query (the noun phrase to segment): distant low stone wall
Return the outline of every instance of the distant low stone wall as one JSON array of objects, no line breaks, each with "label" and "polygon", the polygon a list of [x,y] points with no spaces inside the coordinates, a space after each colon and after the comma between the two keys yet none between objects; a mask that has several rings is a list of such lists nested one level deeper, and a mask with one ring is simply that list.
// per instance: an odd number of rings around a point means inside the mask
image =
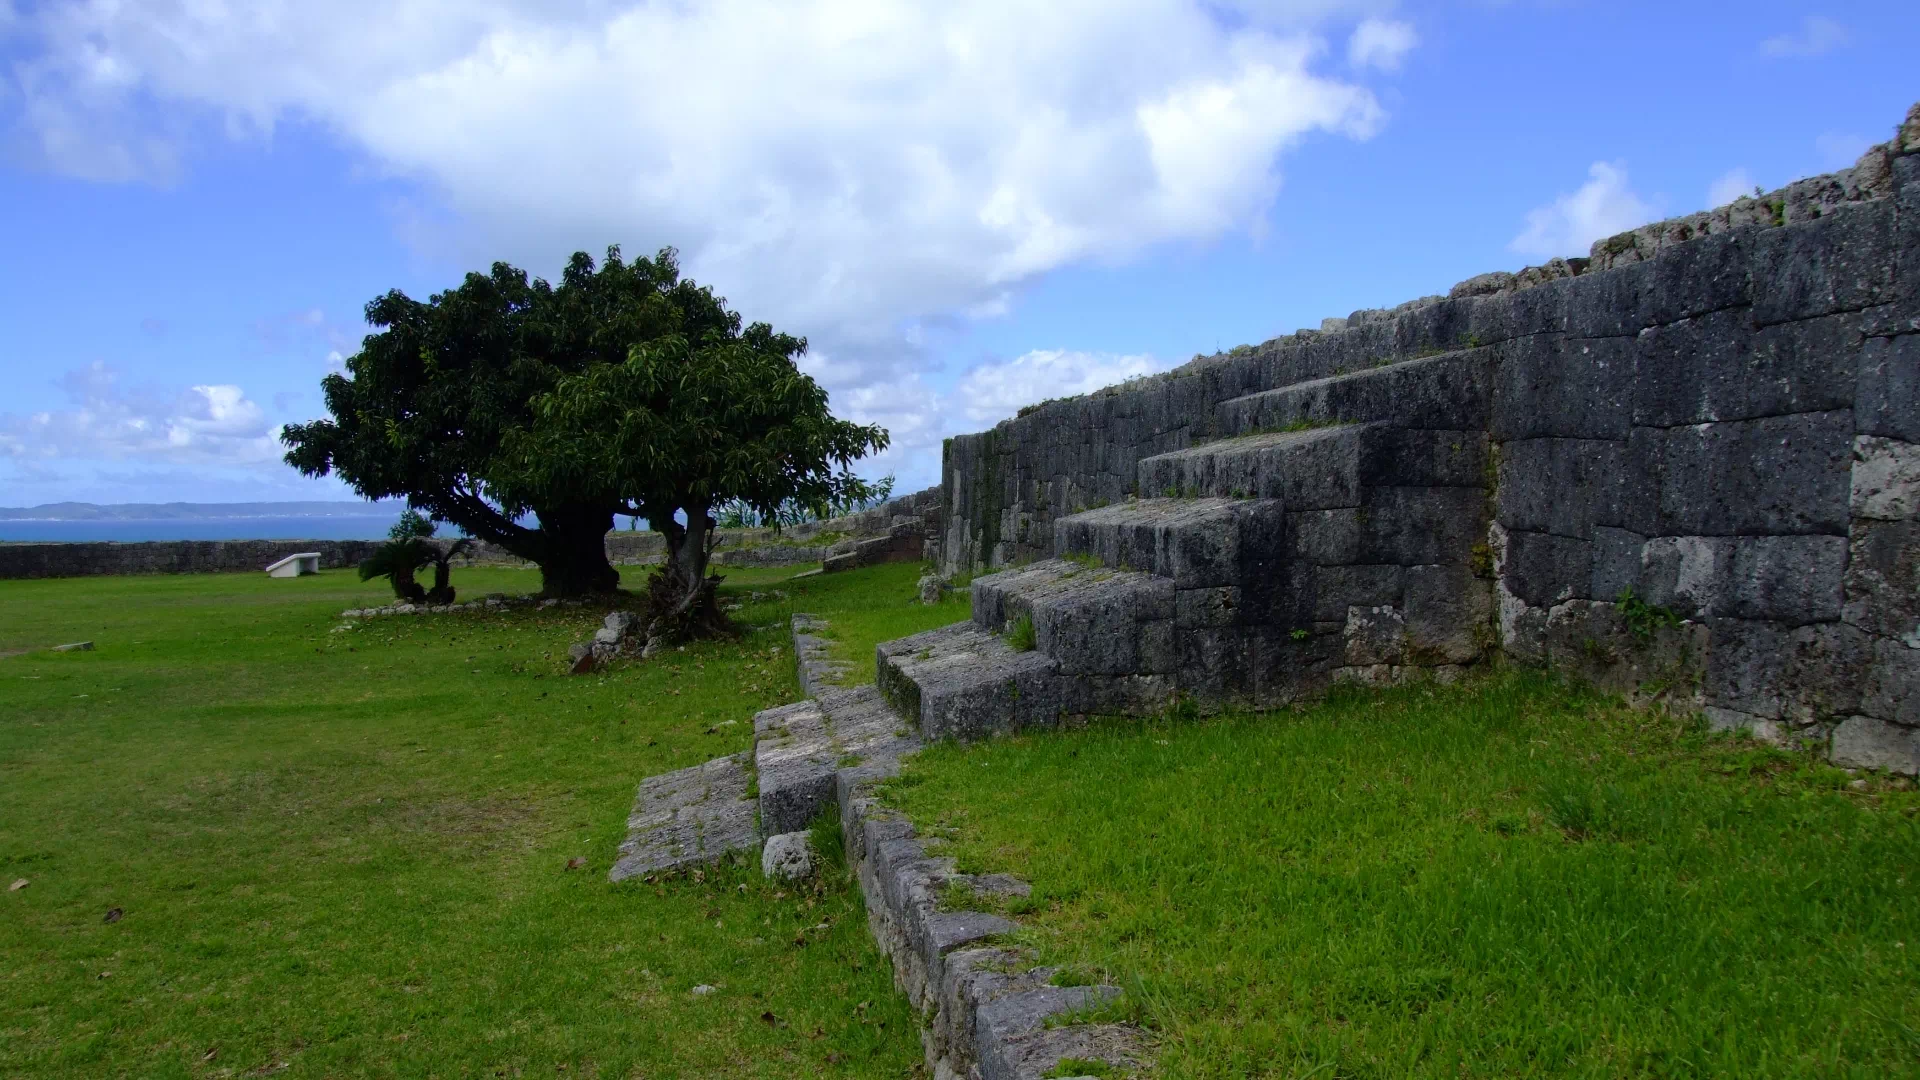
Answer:
[{"label": "distant low stone wall", "polygon": [[356,565],[379,546],[380,541],[346,540],[243,540],[239,541],[193,541],[0,544],[0,579],[13,579],[165,573],[264,571],[267,565],[294,553],[318,552],[323,570]]}]

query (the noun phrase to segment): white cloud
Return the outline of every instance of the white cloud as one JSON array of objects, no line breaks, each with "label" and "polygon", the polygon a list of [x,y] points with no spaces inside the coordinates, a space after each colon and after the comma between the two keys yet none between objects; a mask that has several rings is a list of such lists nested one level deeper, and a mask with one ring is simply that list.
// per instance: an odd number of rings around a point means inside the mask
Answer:
[{"label": "white cloud", "polygon": [[1835,50],[1848,42],[1851,36],[1844,26],[1833,19],[1822,16],[1806,16],[1797,32],[1786,33],[1767,38],[1760,45],[1761,55],[1773,57],[1819,56]]},{"label": "white cloud", "polygon": [[1815,138],[1815,148],[1823,166],[1829,169],[1839,169],[1852,165],[1874,141],[1863,135],[1844,132],[1825,132]]},{"label": "white cloud", "polygon": [[1527,212],[1525,229],[1509,243],[1508,249],[1520,255],[1543,257],[1584,255],[1594,241],[1654,221],[1655,209],[1630,189],[1624,163],[1595,162],[1589,168],[1589,180],[1574,192],[1557,197],[1551,204]]},{"label": "white cloud", "polygon": [[[1075,261],[1121,261],[1158,242],[1209,238],[1254,225],[1280,189],[1279,155],[1311,132],[1366,139],[1383,119],[1367,86],[1316,70],[1327,50],[1310,25],[1341,10],[1369,11],[1373,0],[1268,0],[1239,4],[1240,26],[1227,26],[1203,0],[1122,0],[932,5],[874,0],[727,0],[703,5],[424,0],[129,5],[115,0],[74,0],[29,15],[38,45],[12,72],[25,103],[15,120],[47,165],[79,176],[169,178],[182,167],[191,123],[199,138],[265,134],[290,118],[318,124],[365,153],[374,166],[421,182],[422,197],[393,207],[398,228],[445,259],[477,267],[499,257],[551,274],[568,252],[620,242],[635,255],[674,243],[692,275],[714,284],[743,312],[830,345],[876,342],[918,319],[1003,312],[1022,282]],[[1401,25],[1374,20],[1353,39],[1369,64],[1390,64],[1407,47]],[[894,377],[899,365],[884,349],[845,349],[848,387]]]},{"label": "white cloud", "polygon": [[1724,206],[1743,196],[1751,196],[1756,186],[1754,178],[1745,167],[1736,167],[1715,180],[1708,189],[1707,208],[1716,208]]},{"label": "white cloud", "polygon": [[1007,361],[980,365],[965,373],[953,392],[954,404],[974,429],[989,426],[1016,414],[1020,407],[1053,398],[1083,394],[1130,379],[1166,370],[1168,366],[1147,355],[1121,355],[1060,349],[1033,350]]},{"label": "white cloud", "polygon": [[261,407],[235,385],[199,385],[180,390],[122,387],[116,371],[97,363],[68,373],[59,381],[72,407],[24,414],[0,414],[0,457],[21,460],[136,460],[144,464],[166,463],[255,466],[279,461],[278,427],[269,424]]},{"label": "white cloud", "polygon": [[1356,68],[1376,67],[1388,71],[1397,70],[1404,55],[1416,45],[1417,38],[1413,28],[1409,23],[1370,18],[1362,22],[1353,33],[1349,41],[1348,54],[1349,63]]}]

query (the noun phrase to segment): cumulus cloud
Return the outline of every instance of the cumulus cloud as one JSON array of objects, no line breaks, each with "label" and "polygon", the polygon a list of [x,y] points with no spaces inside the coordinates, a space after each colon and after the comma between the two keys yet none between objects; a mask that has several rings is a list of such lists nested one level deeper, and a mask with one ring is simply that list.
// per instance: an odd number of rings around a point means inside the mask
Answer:
[{"label": "cumulus cloud", "polygon": [[1589,168],[1589,180],[1575,191],[1527,213],[1525,229],[1508,244],[1509,251],[1533,257],[1584,255],[1595,241],[1655,220],[1655,209],[1630,189],[1624,162],[1595,162]]},{"label": "cumulus cloud", "polygon": [[1761,55],[1774,58],[1814,56],[1824,55],[1846,44],[1851,37],[1845,27],[1833,19],[1822,16],[1806,16],[1797,31],[1775,35],[1764,40],[1760,46]]},{"label": "cumulus cloud", "polygon": [[978,365],[961,377],[953,394],[958,413],[975,429],[991,425],[1016,414],[1020,407],[1053,398],[1083,394],[1130,379],[1166,370],[1168,366],[1147,355],[1122,355],[1062,349],[1033,350],[1009,360]]},{"label": "cumulus cloud", "polygon": [[1751,196],[1757,186],[1753,177],[1745,167],[1736,167],[1715,180],[1708,188],[1707,203],[1708,208],[1716,208],[1724,206],[1743,196]]},{"label": "cumulus cloud", "polygon": [[59,382],[71,407],[24,414],[0,414],[0,455],[18,461],[70,459],[251,466],[276,462],[280,455],[276,426],[269,424],[261,407],[235,385],[198,385],[182,389],[122,387],[118,373],[102,363],[67,372]]},{"label": "cumulus cloud", "polygon": [[1397,70],[1404,55],[1417,44],[1414,28],[1408,23],[1369,17],[1359,25],[1349,39],[1348,52],[1349,63],[1356,68],[1375,67],[1387,71]]},{"label": "cumulus cloud", "polygon": [[[12,119],[48,166],[84,176],[172,175],[191,141],[179,124],[198,124],[199,138],[268,133],[292,117],[324,125],[390,172],[420,181],[424,201],[395,205],[396,226],[450,260],[478,266],[499,257],[549,272],[575,247],[595,251],[614,239],[636,254],[674,243],[694,276],[715,283],[742,311],[830,344],[897,331],[903,323],[949,313],[992,318],[1022,282],[1077,260],[1121,261],[1158,242],[1209,238],[1255,223],[1280,189],[1279,155],[1312,132],[1364,139],[1382,124],[1382,110],[1367,86],[1318,71],[1326,47],[1305,24],[1345,5],[1325,0],[1261,0],[1233,27],[1198,0],[931,5],[873,0],[732,0],[702,5],[423,0],[126,5],[115,0],[78,0],[32,13],[36,49],[13,72],[26,104]],[[1368,23],[1362,55],[1379,65],[1405,51],[1390,23]],[[855,373],[855,386],[896,372],[885,362]]]}]

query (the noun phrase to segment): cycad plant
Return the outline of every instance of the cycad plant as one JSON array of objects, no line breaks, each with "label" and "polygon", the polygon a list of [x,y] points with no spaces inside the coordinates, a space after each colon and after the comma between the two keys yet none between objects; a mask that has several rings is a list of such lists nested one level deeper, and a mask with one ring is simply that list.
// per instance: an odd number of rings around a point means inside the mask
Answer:
[{"label": "cycad plant", "polygon": [[[397,598],[403,602],[445,604],[452,603],[456,592],[449,584],[451,559],[471,548],[471,540],[463,538],[447,546],[431,540],[437,526],[428,518],[410,509],[404,513],[389,533],[389,540],[358,565],[359,578],[364,581],[383,576],[387,577]],[[415,573],[430,564],[435,567],[434,586],[429,592],[415,580]]]}]

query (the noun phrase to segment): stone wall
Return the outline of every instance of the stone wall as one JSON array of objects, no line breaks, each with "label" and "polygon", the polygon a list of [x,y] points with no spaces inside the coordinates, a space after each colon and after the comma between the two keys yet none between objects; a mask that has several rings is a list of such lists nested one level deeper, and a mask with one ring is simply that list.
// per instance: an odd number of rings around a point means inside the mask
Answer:
[{"label": "stone wall", "polygon": [[37,578],[126,574],[205,572],[263,572],[269,564],[294,553],[319,552],[323,570],[352,566],[368,556],[380,542],[351,540],[257,540],[249,541],[197,541],[0,544],[0,579]]},{"label": "stone wall", "polygon": [[[322,569],[355,566],[383,541],[373,540],[250,540],[0,544],[0,579],[158,573],[263,571],[268,564],[295,552],[320,551]],[[718,566],[749,567],[799,565],[823,561],[835,541],[885,535],[898,517],[911,514],[917,520],[939,509],[940,489],[930,488],[852,515],[797,525],[777,532],[771,529],[724,529],[714,560]],[[664,537],[651,531],[615,530],[606,535],[607,558],[617,566],[654,564],[664,559]],[[479,542],[457,565],[532,565],[493,545]]]},{"label": "stone wall", "polygon": [[[1040,404],[986,432],[949,439],[943,458],[945,572],[1001,567],[1054,554],[1056,519],[1123,500],[1177,494],[1141,490],[1140,461],[1284,421],[1252,413],[1280,387],[1342,417],[1342,393],[1389,396],[1351,403],[1353,418],[1486,440],[1488,523],[1471,561],[1493,584],[1489,637],[1512,658],[1575,669],[1618,688],[1664,692],[1699,705],[1716,724],[1827,741],[1839,761],[1920,769],[1920,240],[1920,105],[1889,144],[1872,148],[1853,169],[1597,242],[1588,258],[1472,278],[1444,296],[1366,312],[1081,397]],[[1452,406],[1446,393],[1394,398],[1391,380],[1360,378],[1376,368],[1446,353],[1459,372],[1428,388],[1483,381],[1485,408]]]}]

